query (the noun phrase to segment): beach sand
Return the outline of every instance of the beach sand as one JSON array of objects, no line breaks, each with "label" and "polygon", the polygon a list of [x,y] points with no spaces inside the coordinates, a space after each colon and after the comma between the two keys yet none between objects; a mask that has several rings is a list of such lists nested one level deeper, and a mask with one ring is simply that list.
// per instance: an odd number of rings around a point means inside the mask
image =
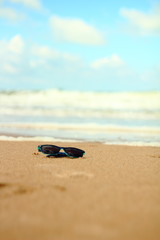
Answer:
[{"label": "beach sand", "polygon": [[9,141],[0,141],[0,240],[102,240],[160,240],[160,149],[157,147],[143,147],[106,145],[98,143],[51,143],[55,145],[79,147],[86,151],[86,155],[82,158],[77,159],[63,158],[47,158],[43,153],[37,153],[37,144],[45,144],[41,142]]}]

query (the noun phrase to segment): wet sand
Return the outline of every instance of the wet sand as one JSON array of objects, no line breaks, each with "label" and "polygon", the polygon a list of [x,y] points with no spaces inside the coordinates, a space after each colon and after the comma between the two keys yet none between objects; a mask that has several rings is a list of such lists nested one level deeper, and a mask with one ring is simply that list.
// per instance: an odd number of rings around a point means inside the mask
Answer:
[{"label": "wet sand", "polygon": [[45,143],[36,142],[14,141],[0,141],[0,240],[104,240],[160,240],[160,148],[156,147],[143,147],[106,145],[98,143],[51,143],[55,145],[79,147],[86,151],[86,155],[82,158],[75,159],[65,158],[48,158],[41,153],[37,153],[37,145]]}]

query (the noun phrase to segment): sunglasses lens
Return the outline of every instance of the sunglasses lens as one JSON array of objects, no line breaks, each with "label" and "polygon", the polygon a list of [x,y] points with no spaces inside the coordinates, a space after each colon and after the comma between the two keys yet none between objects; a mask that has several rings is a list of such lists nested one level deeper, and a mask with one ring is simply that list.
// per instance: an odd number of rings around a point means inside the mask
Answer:
[{"label": "sunglasses lens", "polygon": [[57,154],[60,150],[60,148],[56,146],[48,145],[42,145],[41,147],[41,151],[46,154]]},{"label": "sunglasses lens", "polygon": [[64,148],[65,151],[69,156],[74,157],[82,157],[83,156],[85,152],[83,150],[75,148]]}]

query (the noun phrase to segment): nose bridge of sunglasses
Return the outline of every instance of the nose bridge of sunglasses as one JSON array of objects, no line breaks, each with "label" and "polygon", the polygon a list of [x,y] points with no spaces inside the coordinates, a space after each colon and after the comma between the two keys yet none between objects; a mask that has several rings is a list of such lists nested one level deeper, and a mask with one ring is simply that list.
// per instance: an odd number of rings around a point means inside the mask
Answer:
[{"label": "nose bridge of sunglasses", "polygon": [[59,152],[65,152],[65,149],[63,147],[59,147]]},{"label": "nose bridge of sunglasses", "polygon": [[72,155],[71,151],[68,151],[71,149],[67,147],[61,147],[61,150],[63,150],[59,152],[63,152],[69,156]]},{"label": "nose bridge of sunglasses", "polygon": [[66,156],[67,154],[66,150],[65,152],[65,147],[59,147],[59,150],[57,154],[59,155],[57,156]]}]

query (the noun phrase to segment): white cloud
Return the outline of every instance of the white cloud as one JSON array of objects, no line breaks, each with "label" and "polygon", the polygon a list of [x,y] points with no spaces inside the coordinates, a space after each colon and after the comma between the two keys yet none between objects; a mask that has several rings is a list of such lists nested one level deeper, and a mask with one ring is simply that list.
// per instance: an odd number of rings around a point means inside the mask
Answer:
[{"label": "white cloud", "polygon": [[[20,21],[27,17],[22,13],[21,12],[16,10],[16,9],[9,7],[2,7],[1,5],[0,10],[0,17],[11,21]],[[12,3],[22,4],[27,7],[31,8],[35,10],[42,10],[42,5],[40,1],[38,0],[7,0],[10,1]],[[0,0],[0,4],[3,4],[3,2],[4,1]]]},{"label": "white cloud", "polygon": [[47,46],[41,46],[35,45],[31,47],[31,54],[34,56],[39,57],[37,58],[42,59],[46,61],[51,60],[72,61],[72,62],[76,61],[80,61],[79,57],[76,56],[65,52],[61,52],[57,50]]},{"label": "white cloud", "polygon": [[32,54],[38,57],[46,59],[52,59],[57,58],[61,55],[60,54],[58,51],[48,47],[49,46],[33,46],[31,50]]},{"label": "white cloud", "polygon": [[110,57],[107,57],[99,59],[91,63],[91,67],[97,69],[104,68],[113,67],[111,68],[115,67],[119,67],[124,65],[125,64],[124,62],[118,55],[114,54]]},{"label": "white cloud", "polygon": [[1,40],[0,43],[0,63],[1,61],[0,71],[5,73],[14,74],[18,73],[19,72],[18,69],[20,65],[22,62],[23,55],[22,53],[24,52],[25,44],[23,40],[20,35],[16,35],[8,41],[6,40]]},{"label": "white cloud", "polygon": [[[17,35],[8,40],[0,40],[0,84],[1,88],[7,87],[8,88],[25,88],[26,85],[29,88],[36,88],[41,86],[45,88],[52,87],[73,88],[79,86],[84,90],[86,86],[89,89],[103,89],[103,85],[108,89],[113,89],[113,84],[115,84],[115,89],[122,89],[122,84],[126,90],[126,85],[131,89],[130,85],[139,84],[141,80],[139,74],[134,71],[131,71],[129,67],[118,55],[114,54],[108,57],[99,59],[90,64],[86,64],[77,56],[64,52],[60,51],[49,46],[44,46],[28,43],[24,41],[21,35]],[[158,86],[159,82],[159,71],[153,73],[149,75],[149,69],[147,74],[143,74],[143,82],[145,79],[148,83],[142,85]]]},{"label": "white cloud", "polygon": [[42,7],[41,2],[38,0],[10,0],[10,2],[23,4],[24,6],[38,10],[40,10]]},{"label": "white cloud", "polygon": [[50,73],[52,76],[53,69],[62,72],[62,68],[64,70],[77,68],[81,63],[80,57],[68,53],[59,51],[53,48],[46,46],[33,45],[29,45],[25,43],[20,35],[17,35],[9,40],[0,40],[0,63],[1,61],[0,69],[1,75],[4,74],[17,74],[17,76],[22,75],[22,78],[27,74],[31,75],[33,70],[37,75],[41,71],[44,75]]},{"label": "white cloud", "polygon": [[159,34],[160,32],[160,8],[158,8],[151,12],[147,13],[146,13],[133,9],[122,8],[120,11],[121,16],[125,17],[128,21],[132,27],[132,30],[144,35],[147,34]]},{"label": "white cloud", "polygon": [[9,42],[8,45],[8,49],[12,52],[17,54],[21,54],[23,51],[24,47],[24,43],[20,35],[18,35],[14,36]]},{"label": "white cloud", "polygon": [[59,72],[55,74],[62,74],[62,72],[72,72],[76,71],[76,69],[81,67],[83,65],[81,60],[78,56],[74,55],[64,52],[62,52],[47,46],[41,46],[35,45],[31,47],[30,51],[31,57],[29,61],[29,65],[32,71],[34,68],[34,70],[39,71],[38,69],[43,69],[43,71],[51,74],[52,76],[53,72]]},{"label": "white cloud", "polygon": [[22,54],[25,47],[25,44],[21,36],[19,35],[15,35],[14,37],[9,40],[0,40],[0,56],[4,55],[2,56],[4,57],[10,55],[20,55]]},{"label": "white cloud", "polygon": [[54,16],[50,18],[50,22],[53,33],[56,39],[60,41],[75,43],[81,44],[96,45],[101,45],[105,43],[105,41],[102,35],[97,29],[90,25],[79,19],[74,19],[62,18],[55,16]]},{"label": "white cloud", "polygon": [[11,8],[1,7],[0,8],[0,17],[3,18],[7,19],[8,20],[15,21],[19,21],[23,19],[24,17],[23,15],[19,13],[15,10]]},{"label": "white cloud", "polygon": [[6,64],[3,64],[3,70],[8,73],[10,74],[14,74],[18,73],[18,69],[12,64],[8,63],[4,63]]}]

